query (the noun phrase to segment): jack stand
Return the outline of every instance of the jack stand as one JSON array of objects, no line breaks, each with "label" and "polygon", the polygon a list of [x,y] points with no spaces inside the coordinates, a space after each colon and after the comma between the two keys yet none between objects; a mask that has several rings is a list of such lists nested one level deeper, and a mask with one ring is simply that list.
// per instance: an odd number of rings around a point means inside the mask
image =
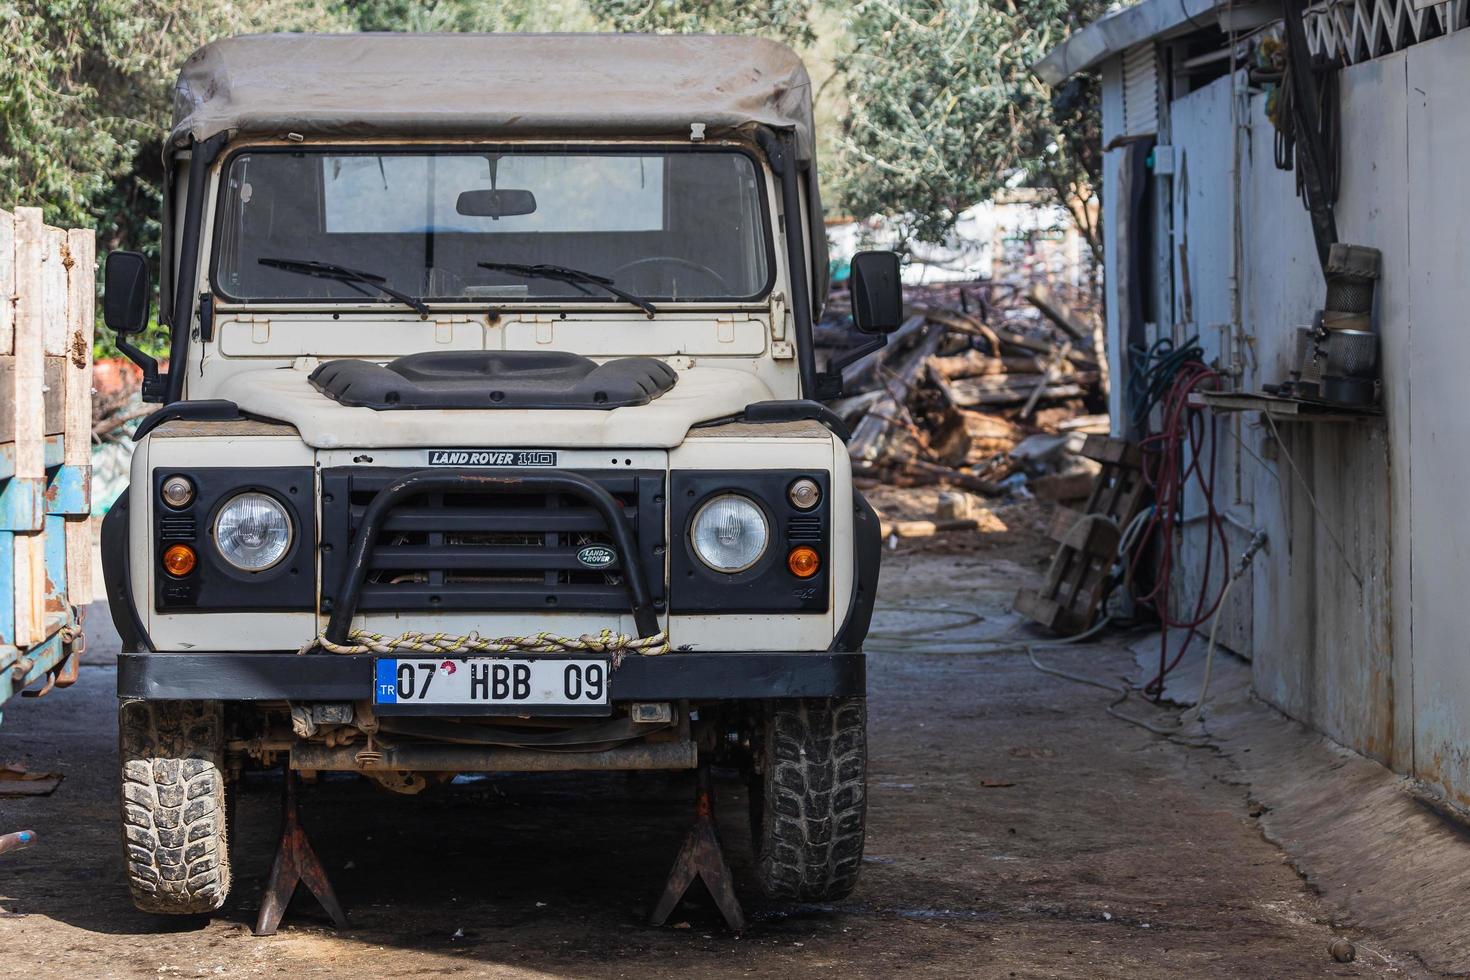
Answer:
[{"label": "jack stand", "polygon": [[297,777],[288,760],[284,770],[283,809],[283,828],[278,849],[253,932],[257,936],[267,936],[275,934],[298,884],[304,883],[331,917],[336,928],[348,928],[347,917],[336,897],[325,871],[310,845],[299,819],[297,795]]},{"label": "jack stand", "polygon": [[745,929],[744,915],[734,892],[731,874],[724,858],[713,814],[713,790],[708,762],[701,762],[697,769],[696,819],[671,870],[663,895],[650,918],[650,925],[662,926],[697,877],[702,878],[731,931],[739,936]]}]

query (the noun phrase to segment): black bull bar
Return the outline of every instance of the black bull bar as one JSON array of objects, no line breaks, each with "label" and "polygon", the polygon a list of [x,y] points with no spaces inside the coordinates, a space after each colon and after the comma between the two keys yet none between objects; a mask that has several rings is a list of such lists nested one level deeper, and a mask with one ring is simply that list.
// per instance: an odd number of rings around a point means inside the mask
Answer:
[{"label": "black bull bar", "polygon": [[528,492],[558,492],[581,498],[600,513],[617,549],[634,621],[640,637],[652,637],[660,631],[643,562],[634,534],[621,504],[606,489],[586,477],[563,470],[497,470],[492,473],[468,468],[417,470],[401,476],[375,494],[355,532],[325,634],[332,643],[348,644],[352,618],[355,614],[376,541],[391,510],[404,501],[420,494],[466,492],[510,495]]}]

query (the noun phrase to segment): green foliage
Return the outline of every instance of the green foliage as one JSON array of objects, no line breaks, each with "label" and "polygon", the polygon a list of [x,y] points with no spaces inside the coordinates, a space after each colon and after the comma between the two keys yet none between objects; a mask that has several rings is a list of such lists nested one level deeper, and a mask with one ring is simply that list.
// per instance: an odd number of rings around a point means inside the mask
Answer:
[{"label": "green foliage", "polygon": [[754,3],[735,0],[588,0],[591,11],[617,31],[624,32],[753,34],[779,39],[798,46],[812,45],[817,39],[812,24],[813,0],[758,0]]},{"label": "green foliage", "polygon": [[201,0],[0,0],[0,205],[39,203],[48,222],[65,226],[96,225],[101,229],[103,250],[122,240],[156,241],[161,142],[168,123],[177,66],[189,52],[212,38],[249,31],[329,28],[339,22],[308,0],[256,0],[228,5]]},{"label": "green foliage", "polygon": [[347,28],[363,31],[435,32],[532,32],[597,30],[598,24],[580,0],[508,0],[496,3],[483,0],[342,0],[337,12],[345,19]]},{"label": "green foliage", "polygon": [[1098,181],[1096,92],[1078,91],[1054,105],[1049,89],[1032,75],[1029,67],[1074,28],[1100,15],[1107,5],[1099,0],[1006,0],[860,0],[846,8],[844,22],[847,45],[845,84],[851,110],[844,131],[839,179],[846,206],[855,214],[906,212],[913,215],[911,232],[929,240],[944,234],[957,211],[989,196],[1021,175],[1054,189],[1075,214],[1082,210]]},{"label": "green foliage", "polygon": [[[132,338],[132,344],[160,361],[167,359],[169,351],[169,330],[157,321],[156,310],[144,331],[139,336]],[[94,360],[121,358],[125,356],[116,346],[116,337],[111,330],[101,328],[99,319],[99,327],[96,331],[93,348]]]},{"label": "green foliage", "polygon": [[[907,232],[917,239],[943,238],[958,212],[1018,178],[1052,189],[1077,219],[1095,250],[1099,249],[1094,192],[1100,177],[1098,102],[1095,81],[1081,78],[1055,97],[1030,71],[1030,66],[1071,31],[1103,14],[1108,0],[763,0],[752,4],[724,0],[589,0],[591,8],[618,30],[755,33],[779,38],[801,49],[816,80],[818,125],[835,124],[822,142],[829,163],[823,175],[830,202],[849,213],[912,215]],[[835,86],[846,105],[830,104]]]}]

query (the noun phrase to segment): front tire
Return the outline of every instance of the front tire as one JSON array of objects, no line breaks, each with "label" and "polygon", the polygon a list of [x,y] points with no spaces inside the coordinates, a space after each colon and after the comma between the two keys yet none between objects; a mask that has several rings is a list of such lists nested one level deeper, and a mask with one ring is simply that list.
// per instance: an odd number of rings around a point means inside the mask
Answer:
[{"label": "front tire", "polygon": [[857,884],[864,848],[866,804],[866,701],[862,698],[774,700],[765,711],[757,749],[759,766],[751,783],[752,831],[757,876],[764,894],[772,899],[806,902],[828,902],[846,897]]},{"label": "front tire", "polygon": [[224,740],[223,709],[219,702],[127,701],[119,707],[122,816],[127,877],[135,906],[142,912],[193,916],[212,912],[224,905],[232,881],[226,830],[226,782],[222,764]]}]

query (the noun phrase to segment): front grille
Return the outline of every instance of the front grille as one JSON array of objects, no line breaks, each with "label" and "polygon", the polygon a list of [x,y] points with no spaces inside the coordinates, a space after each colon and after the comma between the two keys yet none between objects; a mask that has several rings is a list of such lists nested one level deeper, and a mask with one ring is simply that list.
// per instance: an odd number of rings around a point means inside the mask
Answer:
[{"label": "front grille", "polygon": [[[357,609],[364,611],[481,611],[551,609],[571,611],[626,611],[631,607],[620,555],[606,566],[591,568],[577,556],[590,545],[616,550],[599,511],[573,494],[557,493],[435,492],[408,499],[390,512],[372,548]],[[407,471],[376,468],[328,469],[322,473],[322,611],[328,613],[341,582],[350,543],[376,493]],[[616,497],[632,525],[655,606],[662,609],[664,593],[664,474],[650,471],[582,472]]]}]

